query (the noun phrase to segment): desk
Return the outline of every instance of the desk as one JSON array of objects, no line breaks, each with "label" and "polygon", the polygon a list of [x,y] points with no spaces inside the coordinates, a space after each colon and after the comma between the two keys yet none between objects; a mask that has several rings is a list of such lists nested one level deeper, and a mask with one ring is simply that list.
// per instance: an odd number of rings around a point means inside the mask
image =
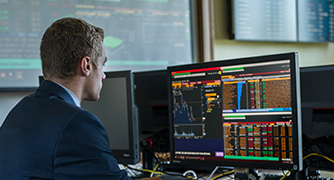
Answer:
[{"label": "desk", "polygon": [[[268,175],[272,175],[273,178],[275,175],[280,176],[284,176],[283,171],[279,170],[257,170],[260,172],[257,174],[261,175],[263,174],[268,176],[271,177]],[[327,171],[321,170],[320,172],[320,176],[317,178],[334,178],[334,171]],[[234,174],[231,174],[233,175],[227,177],[217,178],[217,180],[229,180],[234,179]],[[213,178],[219,175],[220,174],[216,173],[211,177]],[[204,180],[205,179],[209,178],[209,176],[204,176]],[[284,171],[285,174],[288,171]],[[280,179],[278,176],[277,179]]]},{"label": "desk", "polygon": [[[277,178],[275,179],[279,179],[283,176],[288,172],[287,170],[281,171],[283,170],[279,170],[263,169],[265,170],[260,169],[256,169],[256,172],[260,178],[263,174],[263,176],[267,177],[266,180],[269,177],[272,177],[272,179],[276,176]],[[326,177],[327,178],[334,178],[334,171],[326,171],[322,170],[320,171],[320,175],[318,178],[322,177],[322,178]],[[212,172],[208,172],[204,174],[203,173],[199,173],[199,174],[195,171],[196,174],[199,180],[208,180]],[[229,180],[234,179],[234,173],[227,175],[224,177],[217,178],[217,180]],[[221,175],[220,171],[222,170],[225,170],[222,172],[227,172],[231,169],[218,169],[219,171],[216,171],[211,177],[211,179]],[[137,176],[141,174],[141,172],[134,173],[136,172],[134,171],[130,171],[132,172],[127,174],[130,176]],[[138,169],[142,169],[142,164],[139,164],[135,165],[129,165],[133,168]],[[171,176],[170,178],[167,177],[168,180],[171,179],[178,180],[185,179],[176,177],[174,179],[172,175]],[[183,173],[178,172],[172,173],[174,172],[168,172],[168,174],[169,174],[182,175]],[[120,168],[122,169],[126,169],[125,167],[121,165]],[[194,177],[190,174],[188,174],[188,175]]]}]

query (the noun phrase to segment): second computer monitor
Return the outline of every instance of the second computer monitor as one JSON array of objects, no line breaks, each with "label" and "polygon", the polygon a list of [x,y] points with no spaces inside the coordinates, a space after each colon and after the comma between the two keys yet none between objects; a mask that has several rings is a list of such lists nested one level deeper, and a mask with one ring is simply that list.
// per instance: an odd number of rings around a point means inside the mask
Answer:
[{"label": "second computer monitor", "polygon": [[302,158],[299,81],[298,53],[287,53],[264,56],[244,58],[178,66],[168,67],[170,133],[172,162],[176,164],[194,164],[241,167],[265,168],[302,170]]},{"label": "second computer monitor", "polygon": [[134,101],[134,97],[133,76],[131,71],[117,71],[113,72],[106,72],[106,79],[103,80],[103,86],[100,95],[100,99],[97,101],[82,101],[82,107],[95,114],[102,122],[108,134],[111,151],[120,164],[137,164],[140,160],[139,135],[139,125],[137,112],[137,108]]}]

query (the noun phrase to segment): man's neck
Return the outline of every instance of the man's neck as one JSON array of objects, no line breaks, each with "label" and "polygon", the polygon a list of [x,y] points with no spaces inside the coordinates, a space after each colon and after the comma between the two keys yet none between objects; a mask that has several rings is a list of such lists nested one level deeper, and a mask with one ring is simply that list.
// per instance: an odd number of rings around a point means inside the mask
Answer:
[{"label": "man's neck", "polygon": [[83,98],[82,97],[82,85],[81,81],[76,78],[74,78],[70,80],[66,80],[62,79],[52,78],[53,79],[49,79],[49,80],[57,83],[65,87],[72,92],[77,96],[80,102],[81,102]]}]

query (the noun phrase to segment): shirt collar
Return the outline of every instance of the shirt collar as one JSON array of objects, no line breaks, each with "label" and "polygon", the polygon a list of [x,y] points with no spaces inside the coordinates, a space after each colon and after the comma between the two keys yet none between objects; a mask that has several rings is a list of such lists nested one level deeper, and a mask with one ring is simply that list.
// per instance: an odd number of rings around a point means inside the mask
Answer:
[{"label": "shirt collar", "polygon": [[80,101],[79,100],[77,96],[70,90],[64,86],[60,84],[55,82],[57,84],[67,91],[69,93],[76,105],[76,106],[81,107]]}]

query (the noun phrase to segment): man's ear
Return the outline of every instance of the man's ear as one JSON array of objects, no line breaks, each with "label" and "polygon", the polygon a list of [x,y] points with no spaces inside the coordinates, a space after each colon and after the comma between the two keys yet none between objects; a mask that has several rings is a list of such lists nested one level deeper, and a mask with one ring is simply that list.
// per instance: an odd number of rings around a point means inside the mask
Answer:
[{"label": "man's ear", "polygon": [[80,69],[83,76],[89,76],[90,73],[92,68],[91,66],[90,57],[86,56],[82,58],[80,64]]}]

